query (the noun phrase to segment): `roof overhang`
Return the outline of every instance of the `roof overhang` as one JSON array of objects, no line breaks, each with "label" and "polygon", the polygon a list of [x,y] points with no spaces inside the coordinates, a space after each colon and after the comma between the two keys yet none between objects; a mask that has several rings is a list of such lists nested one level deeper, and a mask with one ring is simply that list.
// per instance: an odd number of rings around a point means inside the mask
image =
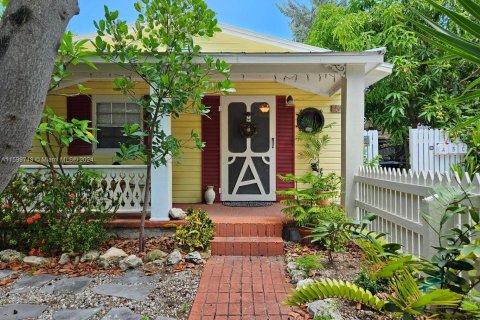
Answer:
[{"label": "roof overhang", "polygon": [[[231,65],[231,81],[261,81],[278,82],[320,95],[331,96],[339,91],[348,65],[365,65],[365,84],[366,88],[391,74],[393,66],[384,62],[385,48],[380,48],[361,52],[334,52],[330,51],[318,52],[254,53],[202,53],[216,59],[221,59]],[[93,70],[84,65],[73,66],[70,70],[74,76],[69,83],[65,83],[62,87],[68,86],[91,79],[96,80],[107,80],[117,77],[127,75],[124,69],[114,64],[106,63],[97,57],[92,57],[91,61],[97,65],[98,70]],[[201,64],[204,59],[200,57],[196,61]]]}]

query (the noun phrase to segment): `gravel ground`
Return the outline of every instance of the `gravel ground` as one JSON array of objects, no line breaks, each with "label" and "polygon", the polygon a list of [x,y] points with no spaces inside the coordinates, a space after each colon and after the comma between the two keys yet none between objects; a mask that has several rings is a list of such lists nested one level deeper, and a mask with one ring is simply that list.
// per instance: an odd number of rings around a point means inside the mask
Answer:
[{"label": "gravel ground", "polygon": [[[22,303],[39,304],[48,305],[48,309],[37,319],[51,319],[54,311],[68,309],[103,307],[104,309],[90,319],[100,319],[113,307],[128,307],[135,313],[148,316],[151,320],[160,315],[171,317],[177,319],[187,319],[189,311],[193,302],[198,286],[201,273],[201,269],[187,269],[184,271],[159,274],[159,279],[153,283],[155,288],[149,296],[142,302],[122,298],[100,295],[92,292],[92,288],[98,285],[111,283],[116,277],[105,273],[93,276],[93,280],[83,292],[76,294],[64,294],[56,295],[43,293],[37,288],[25,293],[14,294],[8,292],[12,289],[13,283],[0,287],[0,305]],[[24,273],[21,277],[26,277]]]},{"label": "gravel ground", "polygon": [[[136,301],[123,298],[95,294],[92,289],[99,285],[112,283],[115,279],[121,276],[102,273],[91,276],[93,280],[83,292],[75,294],[49,294],[41,292],[48,284],[40,288],[35,288],[25,293],[11,293],[14,283],[29,275],[23,271],[18,279],[0,288],[0,305],[15,304],[20,303],[39,304],[49,306],[39,319],[52,319],[52,315],[55,311],[67,309],[78,309],[103,307],[103,310],[90,319],[100,319],[112,308],[127,307],[137,314],[144,315],[153,320],[158,316],[170,317],[176,319],[187,319],[196,294],[203,266],[192,269],[186,269],[182,271],[174,272],[172,268],[166,268],[156,274],[156,280],[151,283],[156,287],[144,301]],[[64,276],[57,276],[57,280]],[[128,283],[133,285],[136,283]]]}]

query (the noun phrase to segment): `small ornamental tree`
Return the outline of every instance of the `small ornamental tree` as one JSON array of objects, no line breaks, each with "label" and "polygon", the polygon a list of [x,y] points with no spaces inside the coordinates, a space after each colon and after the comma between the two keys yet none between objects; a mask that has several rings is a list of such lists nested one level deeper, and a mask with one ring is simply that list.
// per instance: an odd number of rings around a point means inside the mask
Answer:
[{"label": "small ornamental tree", "polygon": [[[144,247],[144,224],[150,200],[150,191],[152,166],[157,167],[164,165],[172,158],[180,154],[183,142],[169,134],[161,125],[161,120],[165,118],[178,118],[181,113],[189,112],[207,115],[208,109],[200,102],[204,93],[214,91],[225,92],[232,88],[232,84],[227,78],[230,67],[224,62],[202,54],[200,47],[193,42],[196,37],[209,38],[219,31],[214,11],[208,9],[206,3],[201,0],[142,0],[133,4],[139,16],[131,28],[126,22],[118,19],[119,11],[111,11],[105,6],[105,18],[95,23],[98,35],[94,43],[98,55],[108,62],[118,64],[126,70],[127,76],[114,79],[115,89],[129,96],[142,108],[144,116],[144,126],[137,124],[125,124],[124,133],[134,143],[122,144],[116,158],[120,160],[141,159],[147,164],[147,171],[139,240],[140,252]],[[131,75],[140,78],[150,86],[150,95],[139,99],[135,97],[136,82],[132,80]],[[192,131],[191,136],[198,148],[204,147],[198,135]],[[213,75],[220,75],[221,81],[215,82],[211,79]]]}]

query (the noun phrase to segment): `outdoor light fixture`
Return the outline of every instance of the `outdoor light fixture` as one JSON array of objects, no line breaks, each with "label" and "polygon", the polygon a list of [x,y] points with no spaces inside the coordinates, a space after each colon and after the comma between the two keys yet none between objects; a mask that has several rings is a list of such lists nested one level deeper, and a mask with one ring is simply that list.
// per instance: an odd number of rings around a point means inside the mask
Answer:
[{"label": "outdoor light fixture", "polygon": [[286,106],[292,107],[295,106],[294,100],[292,96],[290,95],[289,95],[286,100]]},{"label": "outdoor light fixture", "polygon": [[263,113],[268,113],[270,111],[270,107],[268,103],[263,103],[259,108],[259,110]]}]

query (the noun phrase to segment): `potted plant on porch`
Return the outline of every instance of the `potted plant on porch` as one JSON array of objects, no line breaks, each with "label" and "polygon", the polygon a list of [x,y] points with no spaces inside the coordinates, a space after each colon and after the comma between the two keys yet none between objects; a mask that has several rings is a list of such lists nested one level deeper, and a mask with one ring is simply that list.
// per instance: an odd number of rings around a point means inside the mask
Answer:
[{"label": "potted plant on porch", "polygon": [[325,176],[320,176],[316,173],[308,172],[299,177],[292,174],[280,175],[277,177],[286,182],[294,182],[294,187],[289,189],[276,191],[279,196],[286,197],[279,202],[285,206],[282,211],[298,230],[303,242],[309,242],[307,237],[311,232],[311,227],[315,226],[321,217],[323,202],[327,199],[338,193],[338,186],[342,179],[333,173]]}]

